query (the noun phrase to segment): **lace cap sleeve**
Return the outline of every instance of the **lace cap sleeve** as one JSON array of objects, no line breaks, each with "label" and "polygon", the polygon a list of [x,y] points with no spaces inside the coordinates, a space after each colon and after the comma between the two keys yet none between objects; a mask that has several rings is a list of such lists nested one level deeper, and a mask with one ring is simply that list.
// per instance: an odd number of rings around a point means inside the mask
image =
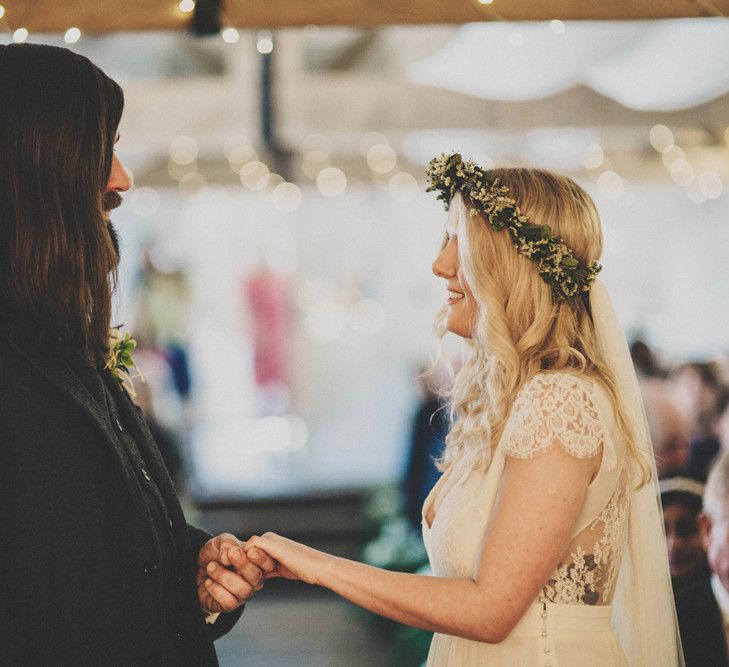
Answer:
[{"label": "lace cap sleeve", "polygon": [[607,444],[604,454],[609,457],[611,449],[607,440],[605,424],[591,398],[592,383],[589,379],[581,378],[570,373],[541,373],[528,381],[517,395],[504,431],[503,440],[505,454],[526,460],[545,452],[555,440],[566,452],[578,458],[589,458],[597,453],[601,444]]}]

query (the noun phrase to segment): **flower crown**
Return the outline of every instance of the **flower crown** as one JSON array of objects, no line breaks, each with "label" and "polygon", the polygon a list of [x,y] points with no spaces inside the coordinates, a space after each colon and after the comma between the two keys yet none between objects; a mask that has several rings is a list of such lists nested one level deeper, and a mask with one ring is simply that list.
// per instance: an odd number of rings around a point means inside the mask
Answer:
[{"label": "flower crown", "polygon": [[559,238],[553,236],[549,226],[530,223],[510,196],[508,187],[499,187],[498,180],[491,177],[471,160],[463,161],[459,153],[445,154],[430,161],[426,173],[430,185],[426,192],[439,191],[437,199],[442,200],[448,210],[450,202],[456,191],[460,191],[473,207],[470,212],[473,216],[481,211],[496,232],[507,229],[519,255],[536,262],[541,278],[551,287],[552,298],[555,303],[569,302],[588,292],[593,281],[602,267],[596,261],[588,266],[579,261],[568,246]]}]

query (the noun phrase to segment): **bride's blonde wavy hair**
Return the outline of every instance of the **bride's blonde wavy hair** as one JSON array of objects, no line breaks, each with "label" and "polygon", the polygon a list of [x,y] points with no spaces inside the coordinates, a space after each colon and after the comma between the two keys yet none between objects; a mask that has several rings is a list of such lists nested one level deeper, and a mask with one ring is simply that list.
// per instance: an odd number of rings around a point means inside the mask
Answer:
[{"label": "bride's blonde wavy hair", "polygon": [[[473,336],[466,342],[472,351],[454,378],[449,393],[452,424],[439,467],[445,470],[462,451],[472,469],[489,466],[492,447],[499,441],[517,393],[529,379],[543,370],[575,372],[592,377],[604,387],[612,403],[618,429],[624,437],[630,457],[640,466],[639,485],[650,479],[650,470],[638,452],[625,410],[618,395],[613,372],[600,361],[586,295],[572,303],[554,303],[549,286],[540,277],[535,263],[519,256],[506,230],[497,232],[469,202],[457,193],[452,205],[461,207],[457,234],[460,271],[476,302]],[[603,242],[602,228],[596,207],[590,196],[570,178],[538,169],[518,168],[502,168],[489,171],[489,176],[508,188],[523,214],[533,223],[550,226],[553,234],[564,240],[579,260],[588,265],[601,257]],[[447,307],[437,315],[435,328],[440,340],[446,335]]]}]

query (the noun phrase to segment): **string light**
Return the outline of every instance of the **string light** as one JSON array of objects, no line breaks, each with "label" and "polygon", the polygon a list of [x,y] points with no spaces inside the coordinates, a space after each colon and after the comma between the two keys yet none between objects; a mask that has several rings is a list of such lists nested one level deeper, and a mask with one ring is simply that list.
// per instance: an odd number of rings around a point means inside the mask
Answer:
[{"label": "string light", "polygon": [[720,177],[716,172],[709,170],[705,171],[699,176],[698,181],[699,187],[703,195],[708,199],[716,199],[721,196],[723,189],[723,183]]},{"label": "string light", "polygon": [[179,10],[184,13],[189,13],[195,10],[195,0],[181,0],[179,4]]},{"label": "string light", "polygon": [[379,143],[371,146],[367,152],[367,161],[368,165],[373,172],[380,174],[387,174],[395,167],[397,159],[395,151],[388,145],[383,143]]},{"label": "string light", "polygon": [[5,9],[3,5],[0,5],[0,19],[4,17],[5,13]]},{"label": "string light", "polygon": [[587,147],[581,159],[581,162],[584,167],[592,169],[596,169],[602,166],[604,161],[604,152],[600,144],[593,140]]},{"label": "string light", "polygon": [[234,44],[238,42],[240,38],[239,31],[234,27],[228,27],[222,31],[221,35],[224,42],[228,44]]},{"label": "string light", "polygon": [[264,55],[269,54],[274,50],[272,33],[269,31],[262,31],[258,33],[257,40],[257,50],[259,53]]},{"label": "string light", "polygon": [[225,157],[230,161],[232,161],[234,156],[240,148],[249,152],[254,150],[250,141],[245,135],[232,135],[224,142],[223,150]]},{"label": "string light", "polygon": [[361,137],[360,144],[360,150],[363,156],[366,156],[370,148],[376,144],[387,144],[388,142],[387,138],[382,134],[374,132],[368,132]]},{"label": "string light", "polygon": [[235,173],[240,174],[241,168],[249,162],[258,160],[258,153],[249,145],[239,145],[232,149],[229,154],[229,163],[231,168]]},{"label": "string light", "polygon": [[493,3],[493,0],[478,0],[479,4],[484,5],[489,5]]},{"label": "string light", "polygon": [[565,31],[565,25],[563,21],[556,19],[551,21],[550,22],[550,28],[553,33],[558,34],[563,34]]},{"label": "string light", "polygon": [[690,163],[686,162],[683,169],[670,172],[673,180],[677,185],[684,186],[688,186],[694,178],[694,169]]},{"label": "string light", "polygon": [[179,182],[182,178],[191,173],[195,173],[197,170],[197,165],[194,161],[188,164],[182,165],[170,159],[167,166],[167,171],[172,179]]},{"label": "string light", "polygon": [[335,197],[341,194],[346,189],[347,179],[343,171],[335,167],[328,167],[320,171],[317,177],[316,182],[318,190],[325,196],[330,197]]},{"label": "string light", "polygon": [[692,202],[696,204],[701,204],[706,201],[707,198],[702,189],[698,179],[693,179],[686,187],[685,191],[688,199]]},{"label": "string light", "polygon": [[185,174],[178,184],[178,188],[180,195],[186,198],[190,198],[202,190],[207,186],[207,182],[204,176],[197,172]]},{"label": "string light", "polygon": [[272,192],[277,186],[286,182],[284,178],[280,175],[276,173],[271,172],[266,186],[268,190]]},{"label": "string light", "polygon": [[404,172],[399,172],[390,177],[388,184],[390,195],[394,200],[403,203],[414,200],[417,196],[420,189],[417,180],[410,173]]},{"label": "string light", "polygon": [[664,150],[662,154],[662,160],[666,168],[672,173],[680,172],[686,169],[686,165],[688,164],[684,151],[679,147],[673,144],[672,144]]},{"label": "string light", "polygon": [[299,187],[293,183],[288,182],[284,182],[277,185],[273,190],[272,197],[274,205],[278,210],[286,212],[293,212],[298,208],[302,200],[302,193]]},{"label": "string light", "polygon": [[64,41],[69,44],[77,43],[81,36],[81,32],[79,28],[75,27],[71,27],[65,32],[64,37]]},{"label": "string light", "polygon": [[674,136],[670,129],[666,125],[658,124],[652,127],[649,133],[649,140],[654,149],[660,152],[664,152],[670,149],[674,144]]},{"label": "string light", "polygon": [[186,136],[177,136],[171,143],[169,149],[169,153],[172,160],[178,164],[185,165],[193,163],[197,158],[199,150],[197,142],[193,138]]},{"label": "string light", "polygon": [[19,28],[13,32],[13,41],[16,43],[23,43],[28,39],[29,35],[29,31],[25,28]]},{"label": "string light", "polygon": [[302,165],[302,171],[306,177],[312,180],[316,179],[320,172],[325,168],[331,165],[328,152],[319,150],[313,150],[306,153],[303,158]]},{"label": "string light", "polygon": [[612,170],[605,170],[598,178],[597,184],[601,194],[607,199],[619,199],[623,194],[625,187],[624,181],[621,176]]},{"label": "string light", "polygon": [[259,191],[267,187],[271,176],[267,165],[259,161],[250,161],[243,165],[240,171],[240,179],[243,186],[250,190]]}]

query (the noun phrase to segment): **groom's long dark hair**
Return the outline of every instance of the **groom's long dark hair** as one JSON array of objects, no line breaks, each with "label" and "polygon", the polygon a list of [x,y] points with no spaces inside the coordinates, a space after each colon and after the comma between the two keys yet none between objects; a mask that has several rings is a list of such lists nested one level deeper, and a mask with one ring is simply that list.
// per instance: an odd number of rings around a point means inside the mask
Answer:
[{"label": "groom's long dark hair", "polygon": [[113,229],[103,218],[105,188],[111,172],[115,137],[123,108],[123,90],[86,58],[64,48],[30,44],[0,45],[0,318],[1,326],[23,332],[24,342],[56,353],[60,351],[79,353],[96,362],[103,361],[108,351],[109,329],[118,255]]}]

